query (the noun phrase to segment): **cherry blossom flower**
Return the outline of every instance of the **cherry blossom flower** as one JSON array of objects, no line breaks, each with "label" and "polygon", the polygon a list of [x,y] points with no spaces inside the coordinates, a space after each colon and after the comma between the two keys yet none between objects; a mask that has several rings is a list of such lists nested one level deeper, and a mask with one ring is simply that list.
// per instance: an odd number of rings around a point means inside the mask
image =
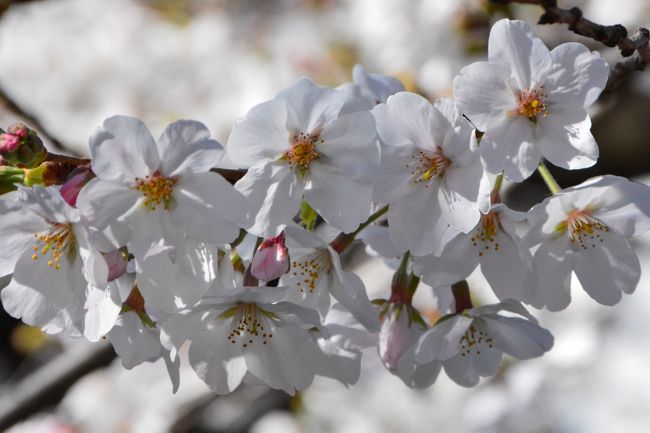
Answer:
[{"label": "cherry blossom flower", "polygon": [[[471,387],[476,385],[481,377],[493,376],[499,368],[504,353],[521,360],[541,356],[552,347],[554,339],[548,331],[537,324],[537,320],[518,302],[509,300],[497,304],[478,307],[466,310],[460,314],[445,316],[421,337],[415,351],[415,362],[423,364],[439,361],[449,377],[461,386]],[[517,316],[505,316],[501,312],[512,313]]]},{"label": "cherry blossom flower", "polygon": [[526,281],[532,269],[532,257],[527,247],[517,234],[515,224],[526,219],[526,213],[513,211],[502,204],[496,204],[485,214],[481,214],[479,222],[473,230],[466,234],[460,233],[448,243],[439,257],[433,254],[413,258],[414,272],[423,278],[424,282],[434,287],[448,286],[468,277],[480,263],[482,273],[500,300],[511,299],[528,302],[533,293]]},{"label": "cherry blossom flower", "polygon": [[535,206],[529,211],[528,218],[531,228],[526,238],[531,246],[540,244],[533,257],[534,271],[532,284],[536,287],[531,304],[537,308],[545,307],[552,311],[563,310],[570,302],[570,275],[574,272],[583,288],[593,299],[602,304],[613,305],[619,302],[623,293],[629,294],[634,291],[640,277],[640,265],[636,254],[627,239],[642,233],[650,228],[650,188],[620,177],[608,175],[591,179],[577,186],[566,189]]},{"label": "cherry blossom flower", "polygon": [[372,187],[370,176],[378,166],[379,158],[374,120],[368,111],[362,111],[341,115],[341,110],[345,102],[345,92],[316,85],[307,79],[301,79],[296,84],[281,92],[272,100],[253,107],[246,116],[235,123],[228,141],[227,152],[234,163],[249,167],[247,173],[235,186],[254,204],[253,216],[254,222],[247,231],[263,237],[276,235],[279,227],[291,222],[303,198],[331,225],[345,232],[351,232],[369,215],[371,207]]},{"label": "cherry blossom flower", "polygon": [[[186,340],[190,341],[189,362],[197,374],[211,389],[220,394],[230,393],[243,382],[262,382],[273,388],[282,390],[292,395],[308,386],[321,369],[331,372],[325,365],[330,362],[321,349],[317,340],[319,332],[310,330],[321,328],[318,312],[287,302],[280,302],[286,289],[282,287],[241,287],[229,296],[215,298],[201,303],[200,307],[169,317],[163,322],[161,340],[166,347],[172,349],[172,357]],[[336,355],[330,351],[329,356]]]},{"label": "cherry blossom flower", "polygon": [[463,68],[454,81],[454,97],[460,111],[469,117],[475,126],[486,133],[479,149],[488,170],[494,173],[504,172],[507,178],[519,182],[530,176],[543,157],[555,165],[568,169],[578,169],[593,166],[598,156],[598,147],[590,132],[591,122],[586,108],[593,104],[604,87],[609,73],[609,67],[597,52],[591,52],[581,43],[565,43],[550,51],[525,22],[503,19],[494,24],[490,33],[488,51],[489,62],[477,62]]},{"label": "cherry blossom flower", "polygon": [[432,105],[421,96],[410,93],[399,93],[389,98],[387,103],[378,105],[373,111],[381,145],[381,167],[374,177],[374,200],[390,204],[388,218],[390,239],[399,251],[410,250],[414,255],[439,254],[443,247],[458,231],[469,232],[479,221],[481,208],[485,210],[489,204],[489,183],[482,166],[479,155],[472,148],[473,130],[468,122],[459,116],[451,99],[442,99]]},{"label": "cherry blossom flower", "polygon": [[186,237],[219,244],[232,241],[239,234],[239,225],[244,217],[245,209],[243,198],[220,175],[208,171],[219,162],[222,152],[220,144],[209,138],[209,131],[202,123],[182,119],[169,125],[156,143],[144,124],[135,118],[124,116],[115,116],[106,120],[90,139],[90,151],[92,158],[92,168],[97,177],[88,183],[79,194],[78,207],[90,224],[100,230],[109,229],[121,240],[122,246],[128,242],[130,251],[140,260],[146,255],[151,245],[162,240],[173,246],[182,244]]},{"label": "cherry blossom flower", "polygon": [[282,277],[281,283],[289,287],[286,299],[307,307],[317,309],[324,317],[330,306],[330,295],[334,297],[341,305],[348,309],[359,322],[369,330],[378,330],[379,324],[376,309],[371,305],[363,282],[356,274],[343,270],[338,253],[328,244],[318,236],[299,227],[289,225],[285,230],[291,258],[291,265],[288,273]]},{"label": "cherry blossom flower", "polygon": [[0,252],[0,274],[5,275],[13,272],[12,281],[0,293],[5,310],[14,317],[19,317],[27,324],[41,327],[48,333],[62,333],[79,336],[84,330],[84,305],[88,291],[92,289],[104,290],[108,281],[108,268],[101,254],[92,244],[90,231],[82,222],[79,212],[65,201],[56,187],[45,188],[36,186],[32,188],[20,187],[18,191],[4,195],[0,203],[0,234],[3,240],[3,247]]}]

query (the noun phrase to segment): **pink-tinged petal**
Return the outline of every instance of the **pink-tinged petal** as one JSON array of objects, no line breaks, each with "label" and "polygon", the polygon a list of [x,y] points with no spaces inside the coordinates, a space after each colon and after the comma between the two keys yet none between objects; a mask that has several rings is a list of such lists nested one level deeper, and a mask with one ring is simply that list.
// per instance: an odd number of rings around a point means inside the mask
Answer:
[{"label": "pink-tinged petal", "polygon": [[610,69],[604,58],[597,52],[592,52],[582,43],[570,42],[559,45],[551,51],[551,55],[553,63],[546,80],[545,90],[549,96],[549,101],[564,103],[573,106],[587,107],[596,101],[606,84]]},{"label": "pink-tinged petal", "polygon": [[594,299],[598,302],[605,305],[615,305],[622,299],[622,293],[630,294],[635,290],[640,278],[640,266],[638,258],[627,240],[615,233],[601,231],[598,238],[585,240],[585,247],[577,250],[570,257],[573,269],[584,290]]},{"label": "pink-tinged petal", "polygon": [[124,220],[132,213],[139,210],[141,206],[139,203],[143,200],[142,194],[138,191],[115,182],[106,181],[97,177],[91,181],[83,188],[78,197],[77,206],[83,218],[87,221],[89,225],[98,229],[102,230],[110,226],[126,226]]},{"label": "pink-tinged petal", "polygon": [[372,202],[372,185],[353,180],[314,161],[310,167],[309,179],[304,192],[305,198],[311,207],[319,213],[327,223],[340,230],[347,233],[354,231],[359,225],[367,219],[370,214]]},{"label": "pink-tinged petal", "polygon": [[523,116],[509,115],[505,115],[490,124],[487,132],[479,147],[479,151],[486,165],[487,170],[495,174],[503,171],[506,178],[516,182],[520,182],[529,177],[536,169],[541,157],[541,153],[535,143],[533,132],[534,124]]},{"label": "pink-tinged petal", "polygon": [[247,197],[250,208],[248,222],[246,227],[248,232],[263,237],[277,235],[280,227],[292,222],[295,215],[298,211],[304,190],[304,182],[296,179],[296,175],[285,163],[265,163],[251,167],[243,178],[238,181],[235,187]]},{"label": "pink-tinged petal", "polygon": [[555,339],[549,331],[536,324],[524,319],[515,317],[488,316],[482,319],[490,337],[494,340],[494,344],[501,350],[509,355],[521,360],[528,359],[541,356],[552,348]]},{"label": "pink-tinged petal", "polygon": [[582,108],[566,107],[550,107],[548,115],[539,119],[537,127],[537,145],[545,158],[554,165],[567,169],[580,169],[589,167],[595,164],[599,154],[599,149],[590,131],[591,122],[586,112]]},{"label": "pink-tinged petal", "polygon": [[378,338],[378,349],[380,357],[384,365],[389,371],[393,372],[397,371],[398,362],[402,356],[414,343],[421,332],[417,332],[416,324],[411,322],[409,315],[408,307],[403,305],[396,305],[392,304],[384,315],[382,320]]},{"label": "pink-tinged petal", "polygon": [[329,124],[337,118],[345,101],[345,94],[334,89],[317,85],[307,78],[302,78],[288,88],[282,91],[276,96],[275,100],[282,101],[286,104],[288,113],[286,124],[286,128],[290,131],[298,130],[307,133],[312,133],[317,129]]},{"label": "pink-tinged petal", "polygon": [[561,238],[543,243],[537,250],[533,258],[533,265],[534,273],[531,277],[530,281],[527,285],[534,288],[534,292],[531,299],[530,304],[536,308],[546,307],[550,311],[559,311],[565,309],[569,304],[571,300],[570,288],[571,266],[567,253],[569,249],[569,241],[565,236]]},{"label": "pink-tinged petal", "polygon": [[285,244],[285,233],[281,232],[279,236],[267,238],[261,243],[254,255],[251,262],[251,272],[253,276],[259,280],[266,281],[270,281],[279,278],[284,274],[288,272],[290,263],[288,247]]},{"label": "pink-tinged petal", "polygon": [[127,271],[128,261],[123,250],[115,250],[107,253],[102,253],[108,267],[107,281],[110,282],[124,275]]},{"label": "pink-tinged petal", "polygon": [[287,105],[281,101],[273,100],[265,102],[254,107],[244,117],[239,119],[234,124],[226,148],[229,158],[235,163],[244,166],[253,165],[264,159],[277,160],[290,149],[291,130],[287,124]]},{"label": "pink-tinged petal", "polygon": [[280,389],[291,395],[298,391],[303,390],[312,383],[315,373],[315,367],[321,364],[323,355],[314,340],[307,331],[296,326],[288,324],[277,327],[273,330],[273,336],[267,345],[253,344],[243,352],[249,371],[272,388]]},{"label": "pink-tinged petal", "polygon": [[511,71],[507,64],[494,64],[486,62],[476,62],[463,68],[460,73],[454,80],[454,98],[459,112],[466,115],[479,130],[484,131],[493,120],[517,108],[517,100],[514,93],[507,84]]},{"label": "pink-tinged petal", "polygon": [[194,238],[220,244],[231,242],[238,236],[240,225],[245,225],[246,207],[245,197],[217,173],[208,172],[183,176],[175,186],[173,196],[176,203],[170,213],[171,218],[180,230]]},{"label": "pink-tinged petal", "polygon": [[93,172],[100,178],[130,185],[135,177],[144,178],[160,168],[160,160],[156,144],[147,127],[138,119],[127,116],[115,116],[105,120],[102,126],[98,128],[90,138],[90,150]]},{"label": "pink-tinged petal", "polygon": [[223,153],[223,148],[216,140],[210,139],[210,132],[204,124],[191,120],[179,120],[169,125],[162,134],[158,142],[158,151],[160,155],[161,163],[160,171],[167,177],[173,177],[185,174],[206,172],[217,165]]},{"label": "pink-tinged petal", "polygon": [[503,19],[496,22],[491,28],[488,44],[488,53],[489,61],[493,63],[508,63],[512,69],[512,78],[519,91],[528,88],[534,88],[541,84],[544,84],[544,80],[552,64],[552,58],[548,49],[544,44],[533,32],[529,24],[523,21]]},{"label": "pink-tinged petal", "polygon": [[91,166],[83,166],[75,168],[66,181],[59,190],[60,194],[69,205],[76,206],[77,197],[82,188],[95,176],[90,167]]}]

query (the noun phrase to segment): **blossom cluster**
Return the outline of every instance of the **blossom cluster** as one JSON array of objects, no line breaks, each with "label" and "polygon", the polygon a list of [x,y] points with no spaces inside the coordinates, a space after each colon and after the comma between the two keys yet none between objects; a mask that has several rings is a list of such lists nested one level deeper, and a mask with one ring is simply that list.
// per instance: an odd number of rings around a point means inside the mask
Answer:
[{"label": "blossom cluster", "polygon": [[[353,82],[329,89],[303,78],[271,100],[257,105],[234,124],[225,149],[199,121],[174,121],[156,141],[141,120],[126,116],[110,117],[90,137],[90,164],[77,167],[61,182],[47,182],[47,155],[40,151],[30,130],[20,125],[0,135],[0,153],[11,174],[12,191],[0,196],[0,276],[13,275],[0,294],[6,312],[49,333],[97,341],[108,337],[126,369],[163,358],[176,391],[181,361],[187,361],[202,380],[219,395],[231,392],[242,384],[264,384],[291,394],[307,388],[316,376],[331,377],[347,385],[359,380],[361,355],[374,347],[387,369],[414,388],[432,385],[442,369],[461,386],[472,386],[497,372],[504,354],[522,360],[543,355],[553,346],[553,337],[522,304],[557,312],[569,306],[572,273],[594,301],[612,306],[636,288],[641,267],[628,239],[650,229],[650,188],[617,176],[601,176],[562,191],[549,176],[544,160],[568,170],[592,166],[599,156],[587,112],[605,86],[609,68],[600,55],[575,42],[549,50],[523,21],[500,20],[491,30],[487,61],[467,65],[454,80],[454,96],[432,102],[409,91],[395,78],[368,73],[360,66],[354,67]],[[396,268],[389,299],[371,300],[361,278],[343,265],[341,254],[358,238]],[[527,212],[512,211],[500,198],[503,179],[521,183],[539,169],[553,194]],[[465,279],[479,266],[499,302],[476,307]],[[411,302],[422,280],[439,294],[438,319],[429,321]],[[225,179],[218,168],[224,155],[243,170],[234,185]]]}]

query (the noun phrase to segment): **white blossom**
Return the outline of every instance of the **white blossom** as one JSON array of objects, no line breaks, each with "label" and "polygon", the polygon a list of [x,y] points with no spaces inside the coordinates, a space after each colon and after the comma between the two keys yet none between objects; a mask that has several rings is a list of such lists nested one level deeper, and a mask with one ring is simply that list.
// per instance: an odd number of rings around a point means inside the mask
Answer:
[{"label": "white blossom", "polygon": [[519,182],[530,176],[543,157],[555,165],[568,169],[578,169],[592,166],[598,158],[598,147],[590,132],[591,122],[586,108],[593,104],[605,86],[609,70],[608,65],[597,52],[592,52],[580,43],[565,43],[550,51],[534,34],[526,22],[503,19],[494,24],[490,33],[488,51],[489,61],[477,62],[463,68],[454,81],[454,96],[460,112],[468,116],[475,126],[486,133],[478,148],[488,170],[494,173],[504,172],[507,178]]}]

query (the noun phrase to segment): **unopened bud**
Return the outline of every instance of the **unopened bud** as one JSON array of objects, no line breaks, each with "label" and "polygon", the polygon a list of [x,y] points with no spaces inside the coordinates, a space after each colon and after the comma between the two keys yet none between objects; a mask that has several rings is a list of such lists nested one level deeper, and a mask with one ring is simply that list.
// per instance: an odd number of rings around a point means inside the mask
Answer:
[{"label": "unopened bud", "polygon": [[283,231],[278,236],[265,239],[260,245],[252,258],[251,267],[251,272],[253,276],[259,280],[266,281],[274,280],[278,278],[289,271],[289,257],[288,250],[285,244],[285,235]]},{"label": "unopened bud", "polygon": [[33,168],[39,166],[45,159],[47,155],[47,151],[37,133],[22,124],[18,123],[10,126],[7,132],[0,132],[0,153],[5,160],[10,164],[28,168]]},{"label": "unopened bud", "polygon": [[76,202],[78,195],[81,190],[94,176],[94,174],[89,166],[81,166],[74,169],[60,189],[60,193],[68,204],[72,206],[76,206]]}]

